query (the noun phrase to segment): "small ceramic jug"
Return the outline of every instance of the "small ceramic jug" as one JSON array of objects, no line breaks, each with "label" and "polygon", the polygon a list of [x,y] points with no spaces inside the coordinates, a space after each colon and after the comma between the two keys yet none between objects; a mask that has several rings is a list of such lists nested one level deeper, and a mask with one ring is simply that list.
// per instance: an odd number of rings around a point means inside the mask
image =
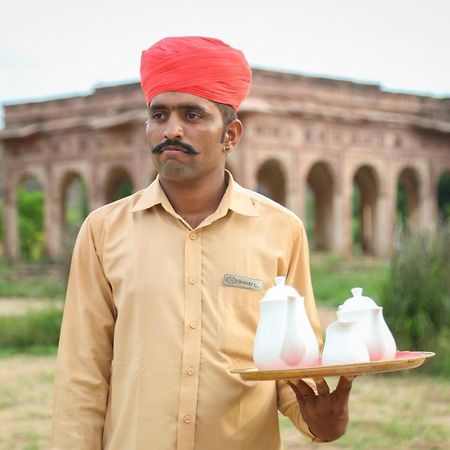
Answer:
[{"label": "small ceramic jug", "polygon": [[389,359],[394,359],[396,354],[396,346],[395,341],[383,317],[382,311],[382,307],[380,307],[371,299],[362,295],[362,288],[355,288],[351,290],[353,296],[345,301],[344,304],[339,306],[337,313],[338,320],[347,321],[357,321],[359,325],[362,338],[369,352],[370,360],[373,361]]},{"label": "small ceramic jug", "polygon": [[275,286],[269,289],[260,303],[260,314],[253,349],[253,356],[255,364],[259,370],[271,370],[294,368],[316,364],[319,360],[319,350],[317,340],[306,313],[304,305],[304,300],[293,287],[285,285],[285,277],[275,277]]},{"label": "small ceramic jug", "polygon": [[325,342],[322,357],[322,365],[329,365],[364,363],[370,361],[369,353],[367,348],[361,337],[359,325],[357,321],[335,321],[328,326],[326,330]]}]

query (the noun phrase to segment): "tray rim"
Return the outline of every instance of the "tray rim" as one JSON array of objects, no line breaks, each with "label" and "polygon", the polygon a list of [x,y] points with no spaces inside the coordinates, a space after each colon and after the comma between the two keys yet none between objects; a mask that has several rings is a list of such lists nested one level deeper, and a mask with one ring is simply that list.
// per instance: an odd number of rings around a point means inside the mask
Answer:
[{"label": "tray rim", "polygon": [[[247,367],[230,370],[230,373],[240,375],[244,380],[253,381],[260,381],[290,379],[348,375],[359,375],[389,372],[411,369],[421,366],[425,360],[435,356],[435,352],[425,351],[399,351],[400,356],[396,359],[375,361],[365,363],[347,364],[327,366],[322,365],[291,369],[269,370],[260,371],[255,367]],[[404,358],[400,355],[405,354]]]}]

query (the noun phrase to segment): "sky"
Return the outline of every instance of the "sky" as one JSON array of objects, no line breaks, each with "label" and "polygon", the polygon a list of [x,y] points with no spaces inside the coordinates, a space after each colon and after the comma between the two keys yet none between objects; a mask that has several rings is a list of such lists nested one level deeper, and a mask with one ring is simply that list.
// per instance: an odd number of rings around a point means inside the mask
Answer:
[{"label": "sky", "polygon": [[[3,0],[0,7],[0,105],[88,94],[96,87],[138,81],[140,52],[165,36],[201,35],[219,38],[243,51],[252,67],[379,84],[385,90],[450,98],[450,0],[219,0],[164,0],[78,0],[69,2],[64,0]],[[0,128],[3,111],[0,107]]]}]

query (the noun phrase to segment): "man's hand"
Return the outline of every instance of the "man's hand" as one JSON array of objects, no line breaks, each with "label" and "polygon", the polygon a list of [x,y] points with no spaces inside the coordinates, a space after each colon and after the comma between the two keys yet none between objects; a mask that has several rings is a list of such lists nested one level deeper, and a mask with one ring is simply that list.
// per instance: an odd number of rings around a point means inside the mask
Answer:
[{"label": "man's hand", "polygon": [[300,406],[301,413],[312,434],[322,441],[332,441],[342,436],[345,432],[348,422],[349,417],[348,410],[348,403],[350,391],[352,386],[353,376],[342,376],[339,380],[338,384],[335,390],[331,394],[327,384],[324,378],[320,378],[314,379],[317,387],[318,396],[307,383],[300,379],[296,383],[288,382],[295,393]]}]

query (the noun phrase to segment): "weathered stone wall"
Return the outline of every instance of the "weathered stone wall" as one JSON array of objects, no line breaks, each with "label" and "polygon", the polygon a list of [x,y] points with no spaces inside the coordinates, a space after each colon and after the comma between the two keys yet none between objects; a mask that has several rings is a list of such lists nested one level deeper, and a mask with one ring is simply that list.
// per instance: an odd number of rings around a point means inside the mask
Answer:
[{"label": "weathered stone wall", "polygon": [[[437,183],[443,173],[450,170],[450,100],[412,95],[382,92],[378,86],[258,70],[254,70],[254,87],[239,111],[245,131],[239,148],[229,156],[229,166],[237,180],[243,185],[266,193],[289,207],[302,218],[306,217],[306,193],[312,192],[315,200],[314,243],[316,247],[348,254],[352,248],[352,195],[355,183],[360,191],[363,250],[376,255],[387,256],[392,251],[395,235],[396,195],[399,179],[407,186],[410,224],[418,228],[434,227],[437,222]],[[97,89],[92,95],[10,106],[5,107],[5,127],[0,136],[4,149],[3,173],[4,177],[6,252],[11,259],[18,258],[16,190],[18,183],[30,174],[40,182],[45,194],[45,227],[47,252],[54,258],[61,256],[64,231],[64,197],[67,186],[74,177],[81,177],[87,185],[90,210],[110,201],[109,194],[119,179],[129,176],[136,190],[146,186],[155,175],[144,136],[145,102],[138,83]]]}]

